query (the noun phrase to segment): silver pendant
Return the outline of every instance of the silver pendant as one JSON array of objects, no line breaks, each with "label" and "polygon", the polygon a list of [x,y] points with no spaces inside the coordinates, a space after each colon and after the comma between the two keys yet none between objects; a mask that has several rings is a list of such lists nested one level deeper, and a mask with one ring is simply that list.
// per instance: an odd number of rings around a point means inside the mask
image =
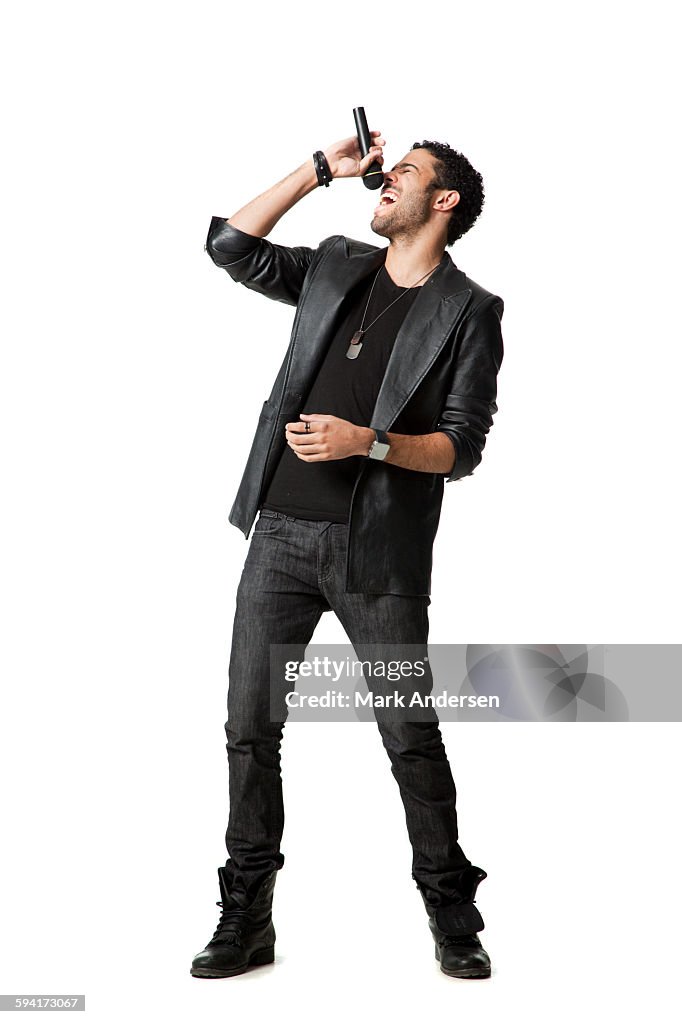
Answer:
[{"label": "silver pendant", "polygon": [[357,330],[353,335],[349,346],[346,353],[347,359],[356,359],[358,356],[362,347],[362,338],[365,332],[362,330]]}]

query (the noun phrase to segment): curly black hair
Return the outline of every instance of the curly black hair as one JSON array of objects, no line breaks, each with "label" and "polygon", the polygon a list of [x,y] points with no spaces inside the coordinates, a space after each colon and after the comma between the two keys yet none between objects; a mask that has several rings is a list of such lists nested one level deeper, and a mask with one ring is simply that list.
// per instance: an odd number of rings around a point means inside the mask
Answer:
[{"label": "curly black hair", "polygon": [[447,143],[426,141],[413,143],[412,149],[425,148],[435,159],[436,178],[432,188],[455,190],[460,193],[460,200],[454,208],[449,219],[446,245],[451,246],[471,228],[480,215],[485,199],[482,177],[463,154],[452,149]]}]

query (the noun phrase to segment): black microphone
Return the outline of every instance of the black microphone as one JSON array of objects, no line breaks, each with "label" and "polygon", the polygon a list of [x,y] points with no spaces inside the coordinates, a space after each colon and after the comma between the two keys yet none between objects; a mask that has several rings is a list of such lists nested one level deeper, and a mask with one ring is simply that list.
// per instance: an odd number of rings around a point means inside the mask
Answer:
[{"label": "black microphone", "polygon": [[[353,110],[358,140],[362,157],[366,156],[370,150],[372,143],[367,121],[365,114],[364,107],[357,107]],[[373,190],[381,187],[384,182],[384,175],[380,164],[375,159],[363,176],[363,181],[366,188]]]}]

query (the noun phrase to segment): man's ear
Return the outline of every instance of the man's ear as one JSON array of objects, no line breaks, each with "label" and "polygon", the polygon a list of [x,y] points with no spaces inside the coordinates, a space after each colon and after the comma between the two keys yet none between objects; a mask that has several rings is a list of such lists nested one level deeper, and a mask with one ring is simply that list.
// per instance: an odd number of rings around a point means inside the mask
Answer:
[{"label": "man's ear", "polygon": [[439,198],[435,204],[435,207],[440,210],[446,212],[454,208],[460,202],[460,195],[457,191],[453,190],[447,192]]}]

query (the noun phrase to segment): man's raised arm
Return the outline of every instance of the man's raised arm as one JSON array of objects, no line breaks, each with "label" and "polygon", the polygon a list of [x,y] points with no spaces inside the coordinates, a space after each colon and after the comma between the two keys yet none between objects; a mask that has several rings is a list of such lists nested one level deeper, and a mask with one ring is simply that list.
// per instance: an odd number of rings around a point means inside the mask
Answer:
[{"label": "man's raised arm", "polygon": [[[297,304],[303,282],[315,252],[312,248],[305,246],[288,247],[268,242],[265,238],[282,216],[302,198],[319,186],[312,157],[276,184],[249,202],[229,218],[212,217],[205,247],[214,263],[227,271],[233,279],[273,299],[293,305]],[[366,156],[362,157],[356,135],[336,143],[323,150],[333,178],[362,176],[374,160],[383,161],[382,149],[384,142],[379,131],[371,131],[375,143]]]}]

